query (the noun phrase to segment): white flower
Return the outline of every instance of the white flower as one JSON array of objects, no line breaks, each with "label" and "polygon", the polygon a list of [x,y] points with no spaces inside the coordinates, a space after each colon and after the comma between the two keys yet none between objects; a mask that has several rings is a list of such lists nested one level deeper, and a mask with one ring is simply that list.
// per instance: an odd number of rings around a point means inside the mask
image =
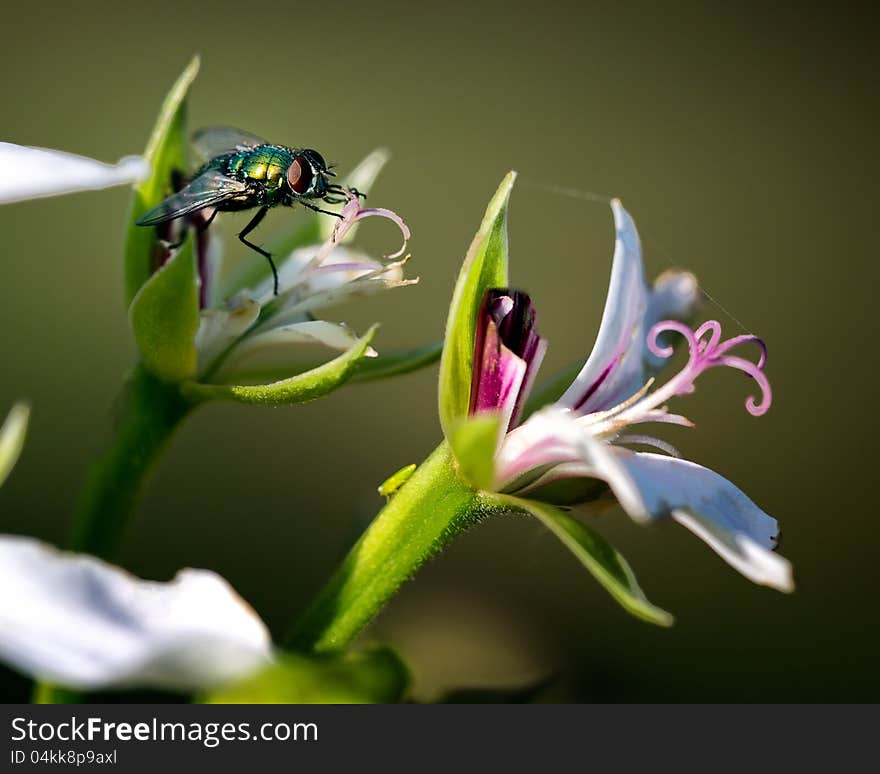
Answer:
[{"label": "white flower", "polygon": [[[504,432],[495,454],[494,491],[540,501],[562,482],[585,484],[561,504],[574,505],[596,491],[590,480],[606,482],[627,514],[642,523],[668,516],[697,535],[733,567],[754,582],[789,592],[793,587],[791,566],[775,552],[778,524],[729,481],[711,470],[681,459],[674,447],[650,435],[628,432],[631,427],[653,423],[692,424],[686,417],[668,412],[666,402],[692,392],[698,376],[710,368],[724,366],[745,372],[760,389],[761,399],[749,398],[745,407],[756,417],[766,412],[771,402],[771,388],[763,370],[767,354],[763,342],[751,334],[722,340],[720,323],[708,321],[694,331],[675,319],[687,316],[696,299],[697,286],[692,274],[668,271],[650,289],[645,282],[639,238],[633,221],[619,201],[612,202],[617,239],[609,292],[598,336],[587,362],[562,398],[519,424],[519,415],[546,346],[536,331],[534,311],[528,295],[506,289],[489,289],[478,319],[470,413],[492,412],[499,414]],[[682,371],[655,390],[653,375],[672,353],[672,347],[657,339],[672,333],[685,337],[690,354]],[[731,353],[734,348],[751,343],[761,348],[757,363]],[[635,451],[630,446],[653,446],[673,456]]]}]

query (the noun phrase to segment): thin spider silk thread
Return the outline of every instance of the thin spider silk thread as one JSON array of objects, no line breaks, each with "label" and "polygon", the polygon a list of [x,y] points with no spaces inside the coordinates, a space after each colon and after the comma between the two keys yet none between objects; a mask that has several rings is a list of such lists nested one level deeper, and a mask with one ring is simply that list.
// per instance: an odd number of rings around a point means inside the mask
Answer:
[{"label": "thin spider silk thread", "polygon": [[[612,200],[616,198],[604,194],[563,186],[551,185],[520,178],[520,185],[537,190],[556,195],[610,206]],[[702,283],[698,282],[698,289],[706,300],[736,325],[746,334],[755,335],[739,319],[716,299]],[[653,234],[645,230],[640,226],[639,231],[645,238],[647,242],[652,248],[656,248],[673,269],[678,265],[671,259],[671,254]]]}]

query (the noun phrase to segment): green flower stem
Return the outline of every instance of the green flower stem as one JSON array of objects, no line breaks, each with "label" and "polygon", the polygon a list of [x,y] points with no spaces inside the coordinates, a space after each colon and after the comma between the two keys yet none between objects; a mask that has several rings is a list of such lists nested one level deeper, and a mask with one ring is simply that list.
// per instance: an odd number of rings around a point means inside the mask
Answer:
[{"label": "green flower stem", "polygon": [[178,385],[163,383],[139,365],[129,375],[120,403],[115,436],[111,445],[90,469],[74,518],[73,533],[70,547],[76,551],[89,553],[109,560],[117,551],[131,512],[138,498],[143,480],[176,427],[192,406],[182,397]]},{"label": "green flower stem", "polygon": [[296,624],[288,640],[290,646],[301,651],[324,652],[341,650],[376,616],[395,591],[431,557],[443,548],[450,540],[480,519],[482,511],[478,493],[459,480],[449,445],[444,441],[413,474],[385,506],[352,549],[338,570],[311,606]]}]

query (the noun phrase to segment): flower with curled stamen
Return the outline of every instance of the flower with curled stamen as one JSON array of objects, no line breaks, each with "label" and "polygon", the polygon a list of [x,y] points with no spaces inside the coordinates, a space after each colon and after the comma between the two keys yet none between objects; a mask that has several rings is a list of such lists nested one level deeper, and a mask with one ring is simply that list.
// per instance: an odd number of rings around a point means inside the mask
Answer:
[{"label": "flower with curled stamen", "polygon": [[[420,465],[402,468],[379,487],[390,498],[291,633],[292,644],[320,652],[343,649],[418,569],[470,526],[485,519],[517,513],[532,516],[553,534],[625,610],[646,621],[668,627],[674,618],[647,599],[626,559],[583,519],[573,518],[573,507],[587,517],[609,490],[632,519],[642,523],[668,519],[687,527],[749,579],[787,592],[793,588],[790,564],[774,553],[777,523],[733,484],[712,471],[685,460],[666,442],[642,431],[647,423],[693,426],[685,416],[670,412],[667,403],[693,390],[697,377],[710,368],[726,365],[752,376],[762,393],[745,404],[752,415],[765,413],[771,401],[763,343],[750,335],[722,341],[720,325],[712,320],[693,331],[681,321],[691,319],[700,292],[693,274],[667,270],[650,286],[646,283],[636,225],[618,200],[611,201],[616,237],[609,291],[597,338],[586,362],[573,379],[568,372],[529,395],[548,343],[537,331],[537,316],[529,295],[509,288],[508,204],[516,173],[509,172],[492,197],[459,272],[449,309],[439,375],[438,408],[444,439]],[[673,353],[668,338],[678,332],[689,344],[689,358],[680,372],[657,388],[654,379]],[[735,347],[757,342],[762,351],[756,363],[732,353]],[[649,453],[631,447],[649,445],[667,454]]]},{"label": "flower with curled stamen", "polygon": [[[219,305],[201,310],[199,326],[195,339],[198,359],[197,381],[215,384],[289,377],[314,364],[312,351],[317,346],[343,352],[358,344],[358,339],[346,325],[315,319],[314,314],[321,306],[340,301],[352,295],[363,295],[416,283],[418,279],[405,279],[402,271],[408,257],[403,257],[410,234],[408,228],[399,216],[389,210],[361,207],[356,196],[351,196],[330,236],[321,244],[296,249],[279,263],[280,294],[275,295],[271,278],[267,278],[251,289],[243,287]],[[403,237],[403,244],[397,252],[377,260],[344,246],[343,242],[357,222],[370,217],[386,218],[396,224]],[[211,299],[218,294],[212,280],[214,273],[209,272],[202,282],[208,287],[204,297]],[[197,252],[214,250],[210,239],[197,242]],[[374,358],[375,351],[368,347],[364,354]],[[209,264],[208,257],[199,260],[199,266]]]},{"label": "flower with curled stamen", "polygon": [[[752,581],[787,591],[793,587],[789,563],[771,551],[777,542],[777,524],[734,485],[710,470],[684,460],[672,445],[645,432],[629,433],[632,428],[661,423],[693,426],[685,416],[668,411],[669,401],[693,392],[697,378],[709,368],[726,367],[742,371],[754,380],[761,395],[748,397],[745,408],[756,417],[769,410],[773,394],[765,372],[766,346],[757,336],[743,335],[723,340],[720,323],[711,319],[694,330],[674,317],[685,318],[696,301],[697,285],[692,275],[678,272],[664,274],[650,291],[644,281],[639,240],[633,221],[617,200],[612,203],[617,235],[610,290],[597,341],[587,363],[561,398],[518,424],[518,416],[545,347],[535,328],[535,315],[528,295],[504,289],[488,290],[481,314],[477,322],[471,414],[497,413],[504,433],[496,448],[491,489],[517,497],[571,506],[596,497],[596,482],[606,483],[631,518],[643,523],[669,516],[702,538],[729,563]],[[672,333],[682,336],[687,344],[688,358],[681,370],[658,387],[653,376],[674,352],[667,340]],[[755,343],[761,349],[756,363],[733,353],[736,348]],[[507,376],[505,389],[485,389],[500,373]],[[629,447],[648,445],[666,454],[642,452]]]}]

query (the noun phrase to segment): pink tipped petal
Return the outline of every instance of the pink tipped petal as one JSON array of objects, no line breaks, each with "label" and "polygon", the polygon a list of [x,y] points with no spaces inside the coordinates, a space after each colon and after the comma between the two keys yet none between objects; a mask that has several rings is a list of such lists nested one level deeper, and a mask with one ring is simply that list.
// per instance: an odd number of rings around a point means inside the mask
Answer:
[{"label": "pink tipped petal", "polygon": [[644,384],[649,376],[663,365],[663,359],[652,356],[645,343],[645,331],[659,319],[685,317],[692,311],[698,292],[696,281],[689,273],[669,271],[659,277],[653,289],[648,288],[645,280],[639,236],[632,218],[617,199],[612,204],[616,234],[615,248],[608,294],[599,332],[593,349],[583,368],[559,403],[580,413],[604,410],[620,403]]}]

